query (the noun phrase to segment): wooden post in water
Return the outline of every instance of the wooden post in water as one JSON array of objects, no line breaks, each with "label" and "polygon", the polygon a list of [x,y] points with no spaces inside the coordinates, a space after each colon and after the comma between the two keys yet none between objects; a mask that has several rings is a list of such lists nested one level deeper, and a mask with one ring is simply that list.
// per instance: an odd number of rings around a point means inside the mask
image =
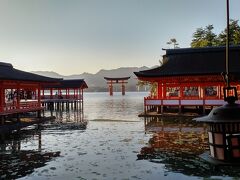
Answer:
[{"label": "wooden post in water", "polygon": [[125,86],[123,82],[122,83],[122,95],[125,95]]},{"label": "wooden post in water", "polygon": [[109,86],[109,90],[110,96],[113,96],[113,88],[112,81],[111,81]]}]

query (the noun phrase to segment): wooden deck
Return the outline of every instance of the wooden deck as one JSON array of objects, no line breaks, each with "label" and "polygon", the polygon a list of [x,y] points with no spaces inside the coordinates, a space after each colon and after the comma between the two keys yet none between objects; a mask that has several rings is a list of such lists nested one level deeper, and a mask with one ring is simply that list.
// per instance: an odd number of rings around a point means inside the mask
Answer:
[{"label": "wooden deck", "polygon": [[201,99],[197,98],[191,99],[156,99],[144,98],[144,102],[145,106],[220,106],[225,104],[228,102],[226,102],[222,99]]},{"label": "wooden deck", "polygon": [[[221,106],[227,103],[227,102],[222,99],[220,99],[212,97],[207,99],[196,98],[190,97],[192,98],[181,98],[183,99],[177,98],[165,98],[161,99],[145,97],[144,100],[144,113],[140,114],[140,116],[146,116],[154,114],[155,115],[156,113],[159,117],[160,116],[165,113],[166,109],[178,109],[178,114],[182,114],[183,109],[189,109],[191,113],[194,109],[197,113],[203,114],[207,114],[209,112],[205,112],[212,108],[217,106]],[[240,104],[240,101],[235,102]]]}]

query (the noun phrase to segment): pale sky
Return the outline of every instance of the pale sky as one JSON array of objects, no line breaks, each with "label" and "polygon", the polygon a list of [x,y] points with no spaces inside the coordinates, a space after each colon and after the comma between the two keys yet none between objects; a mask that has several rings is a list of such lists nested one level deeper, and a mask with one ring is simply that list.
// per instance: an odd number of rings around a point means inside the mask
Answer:
[{"label": "pale sky", "polygon": [[[0,61],[5,62],[12,63],[15,68],[27,71],[34,71],[39,70],[50,71],[54,71],[63,75],[79,74],[84,72],[95,73],[101,69],[112,69],[120,67],[132,67],[151,66],[158,65],[162,55],[165,53],[161,48],[171,48],[166,43],[171,38],[176,38],[180,46],[185,48],[190,46],[192,35],[196,28],[203,27],[209,24],[214,24],[216,34],[220,32],[226,27],[226,0],[0,0]],[[230,18],[235,19],[240,19],[240,0],[230,0]]]}]

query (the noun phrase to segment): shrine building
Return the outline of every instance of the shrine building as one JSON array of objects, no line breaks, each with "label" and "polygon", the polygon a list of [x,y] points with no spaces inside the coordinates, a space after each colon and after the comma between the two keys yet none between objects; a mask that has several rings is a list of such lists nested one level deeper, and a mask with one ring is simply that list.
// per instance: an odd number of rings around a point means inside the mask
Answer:
[{"label": "shrine building", "polygon": [[[158,114],[162,114],[164,109],[173,107],[177,107],[181,113],[182,108],[187,107],[201,108],[204,114],[207,107],[220,106],[226,103],[224,100],[223,89],[225,85],[224,77],[225,67],[225,59],[226,55],[225,51],[225,47],[206,47],[204,48],[190,48],[168,49],[163,57],[163,64],[156,68],[144,71],[134,72],[138,79],[142,81],[146,81],[157,86],[155,94],[151,94],[147,97],[144,98],[144,113],[145,115],[154,110]],[[240,90],[240,46],[231,46],[229,50],[229,72],[231,85],[237,87],[238,93]]]},{"label": "shrine building", "polygon": [[43,86],[47,84],[57,84],[60,79],[51,78],[23,71],[13,68],[12,64],[0,62],[0,116],[1,124],[3,125],[9,116],[16,116],[19,122],[19,115],[28,112],[37,112],[40,117],[40,112],[44,109],[41,105],[41,97],[40,92]]},{"label": "shrine building", "polygon": [[83,111],[83,90],[88,87],[86,83],[83,79],[70,79],[68,80],[60,80],[58,84],[48,84],[44,85],[42,90],[41,91],[41,99],[42,103],[48,107],[53,108],[55,107],[59,108],[66,107],[66,109],[69,109],[69,105],[74,106],[74,108],[79,108]]}]

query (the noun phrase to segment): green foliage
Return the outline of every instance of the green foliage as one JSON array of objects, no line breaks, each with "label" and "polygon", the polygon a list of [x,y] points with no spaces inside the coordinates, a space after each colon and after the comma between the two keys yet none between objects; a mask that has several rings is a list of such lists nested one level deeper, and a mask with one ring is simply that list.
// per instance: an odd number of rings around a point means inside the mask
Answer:
[{"label": "green foliage", "polygon": [[[231,18],[229,25],[229,44],[232,45],[236,45],[240,44],[240,26],[238,24],[238,20],[232,20]],[[220,33],[218,37],[219,45],[225,45],[226,43],[226,39],[227,29],[226,29]]]},{"label": "green foliage", "polygon": [[[190,46],[194,48],[201,47],[219,46],[223,46],[226,44],[226,40],[227,28],[218,35],[216,35],[213,31],[214,27],[213,25],[209,25],[204,28],[197,28],[196,32],[193,33],[193,38]],[[238,20],[232,20],[231,18],[229,25],[229,44],[232,45],[239,45],[240,43],[240,27],[238,23]]]},{"label": "green foliage", "polygon": [[150,93],[151,91],[151,96],[157,96],[157,82],[153,82],[155,83],[150,83],[150,88],[151,86]]},{"label": "green foliage", "polygon": [[150,89],[151,96],[157,96],[157,83],[155,82],[141,81],[139,80],[137,84],[137,86],[142,87],[145,85],[147,85],[151,88]]},{"label": "green foliage", "polygon": [[213,29],[214,29],[213,25],[209,25],[204,28],[197,28],[196,32],[193,35],[193,39],[191,43],[191,47],[195,48],[196,47],[204,47],[215,46],[217,43],[216,37],[217,37],[215,33],[213,33]]},{"label": "green foliage", "polygon": [[178,44],[176,39],[175,38],[171,38],[169,42],[166,43],[169,45],[173,45],[174,50],[175,48],[179,48],[178,45],[180,44]]}]

